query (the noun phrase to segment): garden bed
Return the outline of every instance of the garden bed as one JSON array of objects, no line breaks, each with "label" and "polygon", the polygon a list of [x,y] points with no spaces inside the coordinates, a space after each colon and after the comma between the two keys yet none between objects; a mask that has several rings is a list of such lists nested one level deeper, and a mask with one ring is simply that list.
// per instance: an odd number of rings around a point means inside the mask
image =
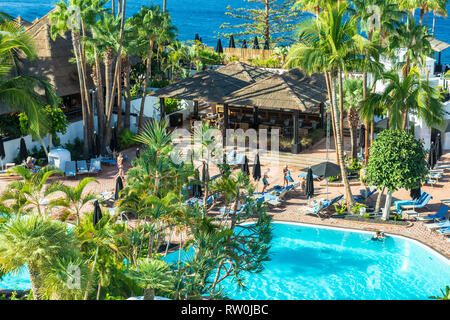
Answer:
[{"label": "garden bed", "polygon": [[410,224],[410,222],[406,220],[402,219],[396,220],[382,220],[381,217],[372,218],[368,218],[358,215],[334,215],[330,217],[332,218],[336,218],[346,220],[356,221],[374,223],[380,224],[397,225],[402,225],[406,226]]}]

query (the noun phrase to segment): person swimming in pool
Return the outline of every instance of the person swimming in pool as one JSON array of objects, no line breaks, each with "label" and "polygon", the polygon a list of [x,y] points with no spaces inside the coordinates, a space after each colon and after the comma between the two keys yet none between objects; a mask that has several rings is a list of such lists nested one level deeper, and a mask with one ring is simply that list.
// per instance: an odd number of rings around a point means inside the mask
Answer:
[{"label": "person swimming in pool", "polygon": [[263,186],[262,193],[264,193],[266,189],[270,184],[268,181],[268,177],[270,170],[270,168],[268,168],[264,173],[262,181],[263,182]]},{"label": "person swimming in pool", "polygon": [[386,238],[384,234],[384,232],[380,231],[378,231],[373,235],[372,240],[384,240]]}]

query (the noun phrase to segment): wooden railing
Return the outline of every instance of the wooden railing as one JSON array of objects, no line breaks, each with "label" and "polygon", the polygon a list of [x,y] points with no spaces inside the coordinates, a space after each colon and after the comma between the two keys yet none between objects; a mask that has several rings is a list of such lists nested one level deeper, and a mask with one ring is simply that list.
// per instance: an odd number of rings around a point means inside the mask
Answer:
[{"label": "wooden railing", "polygon": [[260,58],[258,59],[265,60],[271,58],[273,54],[273,50],[255,49],[232,48],[231,48],[225,48],[225,55],[229,58],[236,57],[242,62],[247,62],[251,59]]}]

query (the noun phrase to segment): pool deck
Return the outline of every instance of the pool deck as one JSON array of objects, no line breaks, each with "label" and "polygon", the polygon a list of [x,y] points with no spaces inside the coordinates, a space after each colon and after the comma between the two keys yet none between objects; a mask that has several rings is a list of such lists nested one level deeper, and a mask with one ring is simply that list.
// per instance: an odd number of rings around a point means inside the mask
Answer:
[{"label": "pool deck", "polygon": [[[289,193],[280,208],[269,209],[275,221],[287,221],[373,231],[378,230],[411,238],[419,241],[429,246],[450,258],[450,243],[446,237],[428,229],[420,222],[410,219],[408,225],[401,225],[383,224],[361,221],[350,221],[342,219],[331,218],[323,219],[303,213],[301,209],[307,205],[307,200],[300,189]],[[305,151],[298,155],[286,153],[281,154],[278,165],[268,157],[261,157],[262,173],[270,167],[269,181],[270,185],[283,184],[282,171],[284,164],[288,164],[292,176],[297,183],[297,176],[305,166],[315,164],[326,159],[325,141],[323,140],[310,149]],[[423,186],[422,190],[434,196],[425,208],[419,210],[420,214],[424,215],[437,212],[441,204],[440,200],[450,198],[450,170],[446,169],[442,178],[433,186]],[[85,190],[97,193],[105,191],[113,191],[115,187],[115,177],[117,173],[117,166],[103,166],[101,173],[97,177],[99,184],[93,183],[88,185]],[[324,184],[315,181],[315,199],[326,198],[326,188]],[[125,172],[131,167],[131,162],[135,157],[135,148],[131,148],[124,151],[130,160],[124,163]],[[408,190],[400,190],[393,193],[393,201],[401,199],[410,199]],[[72,178],[51,178],[57,179],[68,185],[75,186],[84,176]],[[343,193],[343,188],[329,185],[329,199]],[[450,164],[450,150],[441,157],[440,164]],[[10,181],[0,179],[0,193],[4,190]],[[331,161],[335,159],[334,147],[332,142],[328,154]],[[351,187],[353,194],[358,194],[362,186],[358,184]],[[378,192],[370,198],[369,205],[374,207]],[[210,176],[218,173],[218,167],[210,166]],[[87,204],[83,211],[93,211],[93,205]],[[220,208],[216,206],[210,212],[214,214]],[[258,191],[262,190],[262,183],[257,184]],[[346,140],[346,150],[350,149],[349,144]],[[385,194],[381,203],[384,207]],[[251,167],[254,160],[249,158]],[[176,241],[177,236],[171,240]]]}]

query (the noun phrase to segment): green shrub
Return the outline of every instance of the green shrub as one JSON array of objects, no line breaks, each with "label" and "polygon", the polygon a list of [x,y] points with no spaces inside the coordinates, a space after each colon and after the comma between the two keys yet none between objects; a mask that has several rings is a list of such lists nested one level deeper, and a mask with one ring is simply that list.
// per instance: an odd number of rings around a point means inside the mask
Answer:
[{"label": "green shrub", "polygon": [[21,137],[22,135],[20,124],[20,121],[17,113],[9,113],[4,114],[0,114],[0,135],[3,137],[8,137],[13,139]]},{"label": "green shrub", "polygon": [[137,142],[135,140],[136,134],[131,131],[132,130],[126,129],[122,129],[119,134],[119,145],[120,149],[126,149],[132,146],[137,144]]},{"label": "green shrub", "polygon": [[73,142],[69,142],[62,146],[70,152],[72,161],[73,160],[83,160],[83,141],[79,138],[78,137],[74,139]]},{"label": "green shrub", "polygon": [[170,114],[174,112],[178,111],[182,109],[180,100],[179,99],[167,98],[165,100],[165,112],[166,114]]}]

